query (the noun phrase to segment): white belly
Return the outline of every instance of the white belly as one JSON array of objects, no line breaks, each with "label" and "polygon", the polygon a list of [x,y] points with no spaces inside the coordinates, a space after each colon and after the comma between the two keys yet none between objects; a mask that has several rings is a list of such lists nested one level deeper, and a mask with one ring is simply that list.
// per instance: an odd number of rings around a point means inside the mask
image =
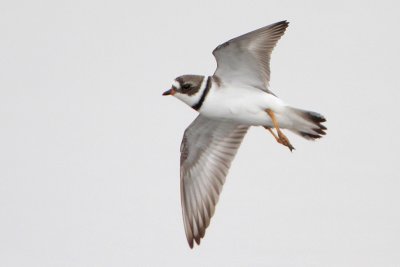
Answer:
[{"label": "white belly", "polygon": [[281,100],[274,96],[258,89],[250,88],[212,88],[209,93],[200,110],[201,114],[209,117],[233,121],[241,124],[259,126],[261,125],[266,126],[273,127],[271,119],[265,111],[267,109],[274,111],[278,120],[283,125],[279,125],[283,128],[286,128],[285,121],[286,121],[284,113],[285,105]]}]

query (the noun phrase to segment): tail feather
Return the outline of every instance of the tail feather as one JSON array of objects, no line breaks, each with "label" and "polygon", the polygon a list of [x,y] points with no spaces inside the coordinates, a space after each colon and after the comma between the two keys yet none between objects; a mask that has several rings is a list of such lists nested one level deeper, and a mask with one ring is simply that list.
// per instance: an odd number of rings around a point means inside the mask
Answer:
[{"label": "tail feather", "polygon": [[324,116],[318,113],[312,111],[308,111],[290,107],[291,113],[291,117],[293,122],[292,127],[288,129],[292,131],[297,134],[298,134],[306,139],[310,140],[314,140],[320,138],[327,133],[326,132],[327,128],[321,123],[327,122]]}]

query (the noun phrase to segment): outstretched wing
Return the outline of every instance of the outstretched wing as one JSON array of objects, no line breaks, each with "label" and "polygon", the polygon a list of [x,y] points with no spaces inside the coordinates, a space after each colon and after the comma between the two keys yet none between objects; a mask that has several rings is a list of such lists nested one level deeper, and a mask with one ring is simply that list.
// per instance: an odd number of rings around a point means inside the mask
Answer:
[{"label": "outstretched wing", "polygon": [[281,21],[248,33],[228,41],[218,46],[213,52],[217,62],[217,68],[214,75],[219,77],[224,82],[252,86],[268,92],[268,88],[270,79],[270,57],[273,49],[278,41],[284,33],[289,23],[286,21]]},{"label": "outstretched wing", "polygon": [[181,182],[181,199],[183,218],[186,235],[189,244],[192,249],[194,240],[200,245],[200,239],[204,237],[205,231],[209,224],[219,198],[219,196],[231,163],[249,127],[236,124],[229,122],[225,122],[212,119],[199,115],[185,131],[181,146],[181,166],[180,170]]}]

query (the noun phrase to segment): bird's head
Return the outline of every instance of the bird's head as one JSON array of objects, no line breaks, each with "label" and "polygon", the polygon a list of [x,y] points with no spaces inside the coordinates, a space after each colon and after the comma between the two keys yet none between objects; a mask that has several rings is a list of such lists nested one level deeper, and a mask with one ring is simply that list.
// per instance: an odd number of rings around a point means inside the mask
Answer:
[{"label": "bird's head", "polygon": [[207,82],[208,80],[206,76],[194,75],[184,75],[176,78],[173,82],[171,88],[163,93],[163,95],[171,95],[179,99],[188,105],[194,107],[200,100],[203,92],[207,86]]}]

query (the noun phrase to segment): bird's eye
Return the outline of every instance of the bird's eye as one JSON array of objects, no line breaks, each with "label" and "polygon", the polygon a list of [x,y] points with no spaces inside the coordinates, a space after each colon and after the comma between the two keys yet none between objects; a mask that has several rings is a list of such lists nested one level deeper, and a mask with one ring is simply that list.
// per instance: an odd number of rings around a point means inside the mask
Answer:
[{"label": "bird's eye", "polygon": [[191,84],[187,83],[186,83],[184,84],[183,84],[182,88],[185,90],[189,89],[190,87],[191,89]]}]

